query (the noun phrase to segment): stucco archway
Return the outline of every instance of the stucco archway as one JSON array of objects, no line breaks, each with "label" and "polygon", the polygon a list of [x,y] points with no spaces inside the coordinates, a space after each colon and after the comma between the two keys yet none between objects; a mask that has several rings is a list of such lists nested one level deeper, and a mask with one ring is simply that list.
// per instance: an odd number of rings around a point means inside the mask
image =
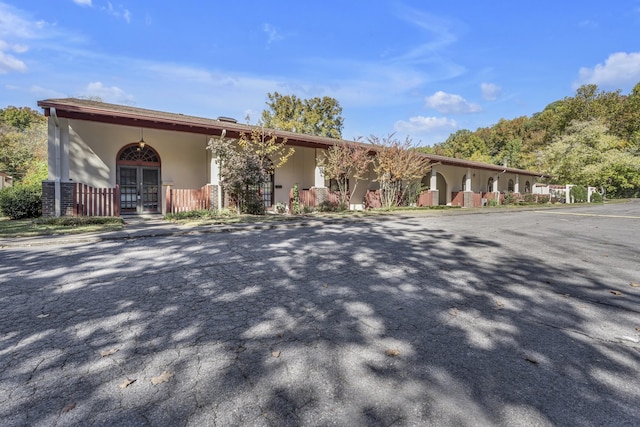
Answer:
[{"label": "stucco archway", "polygon": [[447,205],[449,197],[448,196],[448,186],[445,178],[441,173],[437,173],[436,182],[437,187],[438,191],[438,205]]}]

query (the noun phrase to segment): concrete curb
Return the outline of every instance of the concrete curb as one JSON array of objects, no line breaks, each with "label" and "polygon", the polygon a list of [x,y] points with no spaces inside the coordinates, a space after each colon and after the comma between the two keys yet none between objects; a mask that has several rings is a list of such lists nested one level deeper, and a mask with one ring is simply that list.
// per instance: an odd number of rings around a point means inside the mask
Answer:
[{"label": "concrete curb", "polygon": [[385,212],[374,215],[358,217],[334,218],[311,218],[305,217],[279,222],[269,222],[214,225],[199,225],[195,226],[179,225],[163,220],[158,224],[155,220],[153,223],[143,220],[128,224],[132,228],[120,231],[72,235],[51,235],[28,237],[6,238],[0,238],[0,248],[79,244],[94,243],[98,242],[187,235],[225,233],[306,227],[317,226],[327,224],[337,224],[364,221],[378,221],[391,218],[406,218],[432,216],[487,215],[497,213],[513,213],[544,210],[567,209],[585,205],[571,205],[537,205],[524,207],[491,209],[481,208],[470,208],[415,211],[399,211]]}]

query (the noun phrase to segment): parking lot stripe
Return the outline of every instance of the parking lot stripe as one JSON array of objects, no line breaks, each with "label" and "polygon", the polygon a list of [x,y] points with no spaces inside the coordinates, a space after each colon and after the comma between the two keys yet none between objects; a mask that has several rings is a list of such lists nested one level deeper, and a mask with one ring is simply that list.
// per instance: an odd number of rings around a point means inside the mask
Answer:
[{"label": "parking lot stripe", "polygon": [[615,215],[611,215],[580,213],[563,212],[545,211],[533,211],[536,213],[543,213],[561,215],[579,216],[596,217],[612,218],[633,219],[640,219],[640,216],[635,216]]}]

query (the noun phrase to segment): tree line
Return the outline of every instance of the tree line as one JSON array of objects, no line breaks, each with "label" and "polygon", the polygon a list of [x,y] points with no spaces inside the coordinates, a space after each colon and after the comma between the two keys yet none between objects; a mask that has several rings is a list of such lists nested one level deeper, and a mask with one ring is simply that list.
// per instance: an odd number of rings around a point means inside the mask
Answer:
[{"label": "tree line", "polygon": [[0,110],[0,172],[4,172],[13,177],[15,183],[26,185],[40,185],[41,180],[47,180],[47,125],[46,118],[37,111],[26,107],[16,107],[10,106]]},{"label": "tree line", "polygon": [[511,167],[544,172],[552,175],[552,183],[569,183],[584,186],[594,186],[610,197],[640,197],[640,82],[627,94],[622,94],[620,90],[604,91],[592,84],[582,86],[577,89],[575,95],[553,102],[537,113],[512,119],[502,119],[492,126],[480,128],[474,131],[464,129],[451,134],[447,140],[432,147],[421,148],[425,152],[495,164],[506,164]]}]

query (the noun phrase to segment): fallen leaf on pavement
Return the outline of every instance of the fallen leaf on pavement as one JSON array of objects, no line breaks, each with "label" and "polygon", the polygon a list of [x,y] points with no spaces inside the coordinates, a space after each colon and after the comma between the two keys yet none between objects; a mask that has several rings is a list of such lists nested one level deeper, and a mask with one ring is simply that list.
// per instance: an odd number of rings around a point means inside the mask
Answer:
[{"label": "fallen leaf on pavement", "polygon": [[454,317],[458,315],[458,311],[457,308],[452,308],[450,309],[449,310],[449,314]]},{"label": "fallen leaf on pavement", "polygon": [[45,318],[49,316],[49,314],[41,313],[43,314],[38,315],[37,318]]},{"label": "fallen leaf on pavement", "polygon": [[125,379],[120,385],[119,383],[119,388],[123,389],[128,387],[128,386],[132,384],[137,380],[135,379]]},{"label": "fallen leaf on pavement", "polygon": [[504,302],[500,301],[501,300],[496,300],[496,306],[500,309],[504,308]]},{"label": "fallen leaf on pavement", "polygon": [[154,386],[155,385],[163,383],[170,381],[168,380],[174,375],[168,371],[164,371],[163,373],[158,376],[154,377],[151,378],[151,382]]},{"label": "fallen leaf on pavement", "polygon": [[640,283],[632,283],[634,282],[630,283],[630,286],[635,287],[640,287]]},{"label": "fallen leaf on pavement", "polygon": [[636,327],[635,330],[639,332],[640,332],[640,327]]},{"label": "fallen leaf on pavement", "polygon": [[525,356],[525,360],[533,364],[537,364],[539,363],[538,360],[531,356],[527,356],[526,358]]},{"label": "fallen leaf on pavement", "polygon": [[387,349],[385,352],[386,355],[392,357],[396,357],[400,355],[400,350],[396,349]]},{"label": "fallen leaf on pavement", "polygon": [[274,351],[271,353],[272,357],[277,358],[280,356],[281,352],[279,351]]},{"label": "fallen leaf on pavement", "polygon": [[615,290],[610,290],[610,293],[614,295],[619,296],[623,294],[619,291]]},{"label": "fallen leaf on pavement", "polygon": [[62,413],[66,413],[72,410],[76,407],[76,403],[69,403],[69,404],[65,406],[62,410]]},{"label": "fallen leaf on pavement", "polygon": [[114,349],[104,350],[100,351],[100,355],[103,357],[107,357],[112,355],[119,351],[120,350],[116,348],[112,348]]}]

